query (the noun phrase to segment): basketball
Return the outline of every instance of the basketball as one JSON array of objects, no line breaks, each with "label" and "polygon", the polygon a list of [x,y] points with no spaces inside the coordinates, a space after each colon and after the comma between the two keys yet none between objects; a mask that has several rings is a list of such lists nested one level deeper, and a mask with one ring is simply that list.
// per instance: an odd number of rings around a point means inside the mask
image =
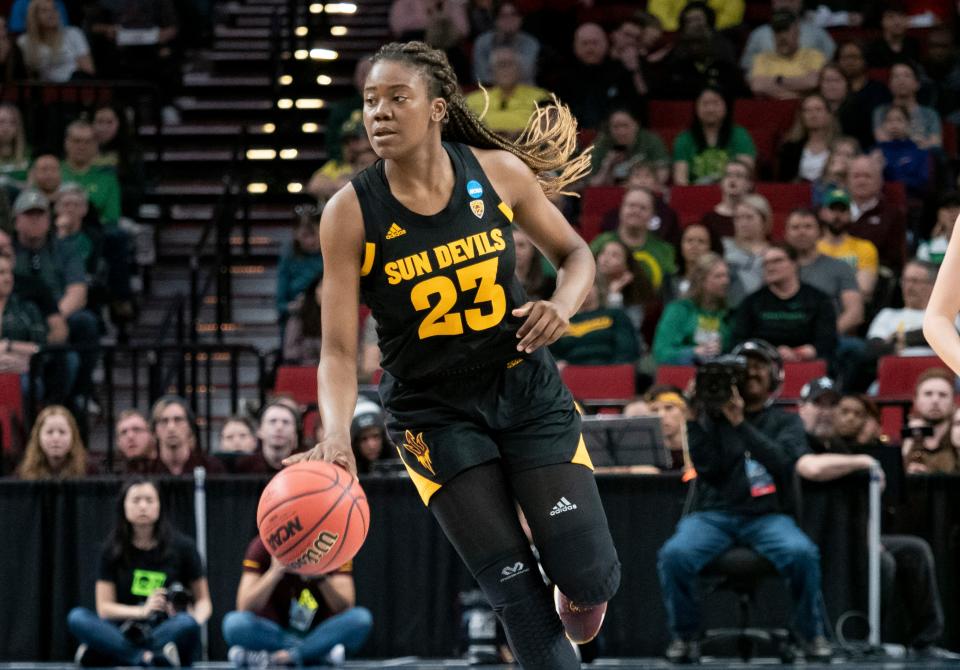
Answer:
[{"label": "basketball", "polygon": [[362,546],[369,528],[369,509],[365,494],[356,478],[339,466],[323,461],[303,461],[287,467],[274,476],[261,495],[257,512],[259,536],[269,552],[288,568],[305,575],[319,575],[333,571],[353,558]]}]

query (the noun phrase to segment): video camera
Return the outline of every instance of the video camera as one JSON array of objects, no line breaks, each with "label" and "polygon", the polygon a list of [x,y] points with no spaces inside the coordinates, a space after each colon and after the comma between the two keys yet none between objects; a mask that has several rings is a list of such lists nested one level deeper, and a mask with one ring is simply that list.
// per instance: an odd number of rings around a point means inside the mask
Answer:
[{"label": "video camera", "polygon": [[728,354],[697,362],[694,401],[711,413],[718,413],[724,404],[728,402],[732,396],[732,390],[735,386],[742,395],[747,376],[747,362],[745,356]]}]

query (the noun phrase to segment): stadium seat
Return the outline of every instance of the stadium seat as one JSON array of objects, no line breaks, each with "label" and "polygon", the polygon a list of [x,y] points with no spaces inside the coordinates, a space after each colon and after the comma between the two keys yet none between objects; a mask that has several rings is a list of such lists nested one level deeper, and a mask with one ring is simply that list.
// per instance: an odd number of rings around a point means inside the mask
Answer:
[{"label": "stadium seat", "polygon": [[784,383],[779,397],[788,400],[794,400],[799,398],[802,387],[810,380],[827,375],[827,366],[824,360],[817,359],[809,361],[784,362]]},{"label": "stadium seat", "polygon": [[957,138],[957,125],[949,122],[943,122],[942,127],[942,147],[947,156],[956,156],[958,151]]},{"label": "stadium seat", "polygon": [[907,209],[907,201],[906,190],[904,184],[899,182],[885,182],[882,191],[884,198],[889,201],[892,205],[905,212]]},{"label": "stadium seat", "polygon": [[737,99],[734,109],[734,119],[736,123],[743,126],[752,132],[754,128],[772,128],[782,132],[792,125],[799,103],[799,99],[792,99],[782,100],[766,98]]},{"label": "stadium seat", "polygon": [[561,371],[561,377],[576,399],[586,402],[616,400],[628,401],[634,398],[636,391],[634,366],[630,364],[619,364],[615,365],[567,365]]},{"label": "stadium seat", "polygon": [[623,198],[624,188],[615,186],[595,186],[586,188],[583,194],[580,217],[580,234],[588,242],[592,240],[600,233],[603,217],[611,210],[618,209]]},{"label": "stadium seat", "polygon": [[692,185],[688,186],[674,186],[671,191],[670,205],[677,214],[681,226],[685,226],[699,222],[704,215],[712,210],[715,205],[720,202],[722,196],[719,185]]},{"label": "stadium seat", "polygon": [[15,437],[16,432],[23,423],[23,402],[20,376],[15,373],[0,374],[0,437],[4,451],[10,452],[18,446]]},{"label": "stadium seat", "polygon": [[277,370],[274,392],[278,394],[288,395],[301,405],[307,405],[317,402],[317,368],[313,366],[280,366]]},{"label": "stadium seat", "polygon": [[[877,399],[881,401],[912,401],[916,380],[925,370],[937,367],[948,368],[938,356],[907,357],[897,356],[883,356],[878,363],[877,388]],[[883,433],[895,441],[899,439],[900,429],[904,422],[905,407],[901,405],[881,405],[881,422]]]},{"label": "stadium seat", "polygon": [[812,199],[812,192],[810,182],[798,183],[760,182],[756,184],[756,192],[765,197],[770,203],[771,209],[788,212],[799,207],[810,207]]},{"label": "stadium seat", "polygon": [[673,127],[687,127],[692,119],[694,107],[692,101],[684,100],[650,100],[648,106],[648,124],[650,128]]},{"label": "stadium seat", "polygon": [[694,378],[696,369],[693,365],[659,365],[656,370],[655,383],[658,385],[671,385],[679,388],[685,390],[690,381]]},{"label": "stadium seat", "polygon": [[662,140],[667,151],[672,157],[674,143],[677,136],[688,127],[685,125],[678,125],[674,124],[663,126],[651,127],[651,131],[655,132]]}]

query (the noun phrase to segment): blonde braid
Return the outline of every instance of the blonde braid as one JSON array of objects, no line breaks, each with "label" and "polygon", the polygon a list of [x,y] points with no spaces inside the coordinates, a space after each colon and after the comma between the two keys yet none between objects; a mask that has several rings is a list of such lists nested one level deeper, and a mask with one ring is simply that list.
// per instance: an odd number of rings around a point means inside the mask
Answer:
[{"label": "blonde braid", "polygon": [[382,47],[371,60],[375,63],[381,60],[398,61],[410,64],[421,70],[428,78],[430,96],[443,98],[449,104],[442,135],[445,140],[464,143],[481,149],[497,149],[507,151],[517,157],[535,173],[543,191],[547,196],[560,195],[578,195],[563,189],[590,173],[590,154],[592,146],[576,156],[577,142],[577,123],[569,109],[554,96],[552,103],[542,107],[537,106],[524,130],[516,140],[510,140],[490,130],[468,107],[445,53],[422,42],[391,43]]}]

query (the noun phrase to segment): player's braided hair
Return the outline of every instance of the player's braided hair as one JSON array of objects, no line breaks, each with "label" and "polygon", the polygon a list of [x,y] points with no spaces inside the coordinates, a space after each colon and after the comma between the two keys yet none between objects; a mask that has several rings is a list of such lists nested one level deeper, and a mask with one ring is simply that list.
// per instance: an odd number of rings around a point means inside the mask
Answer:
[{"label": "player's braided hair", "polygon": [[498,149],[508,151],[524,162],[536,175],[544,193],[549,196],[560,194],[577,195],[562,190],[589,173],[591,147],[573,158],[577,142],[577,128],[576,121],[569,109],[554,97],[551,104],[537,107],[520,136],[515,140],[508,139],[492,131],[469,109],[461,92],[454,72],[444,52],[433,48],[423,42],[413,41],[403,43],[395,42],[384,45],[373,56],[372,61],[396,61],[414,66],[426,76],[431,97],[442,97],[448,104],[442,135],[445,140],[464,143],[482,149]]}]

